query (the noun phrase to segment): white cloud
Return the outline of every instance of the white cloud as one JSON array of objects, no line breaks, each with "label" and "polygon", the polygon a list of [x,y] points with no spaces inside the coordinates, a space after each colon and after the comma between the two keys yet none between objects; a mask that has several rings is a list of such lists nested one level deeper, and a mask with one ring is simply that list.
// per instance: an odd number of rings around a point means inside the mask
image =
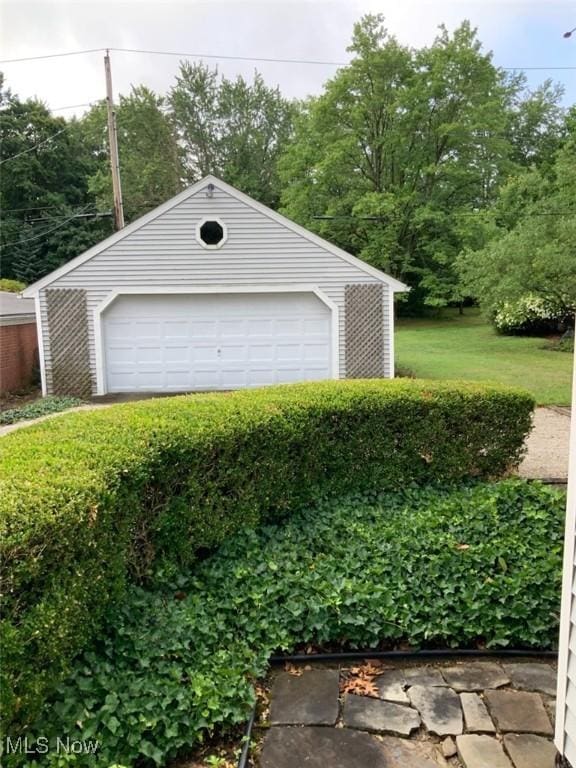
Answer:
[{"label": "white cloud", "polygon": [[[431,43],[442,21],[451,29],[466,17],[476,25],[488,48],[495,48],[499,64],[526,65],[526,61],[515,62],[516,38],[522,38],[525,18],[537,15],[562,27],[569,25],[570,1],[528,3],[524,0],[460,0],[357,0],[330,2],[314,0],[272,0],[258,2],[242,0],[214,0],[210,2],[159,0],[154,2],[99,0],[3,0],[0,38],[3,59],[106,46],[217,54],[340,61],[348,58],[347,50],[354,22],[365,12],[384,12],[389,30],[405,43],[417,46]],[[54,108],[91,101],[104,96],[103,54],[93,54],[2,65],[9,86],[22,97],[37,96]],[[228,76],[242,75],[250,78],[257,67],[271,85],[279,84],[285,95],[301,97],[320,90],[323,82],[336,71],[334,67],[323,66],[221,61],[218,68]],[[171,86],[178,68],[178,58],[158,56],[112,53],[115,91],[127,92],[131,84],[143,83],[163,93]],[[542,53],[528,49],[536,60]]]}]

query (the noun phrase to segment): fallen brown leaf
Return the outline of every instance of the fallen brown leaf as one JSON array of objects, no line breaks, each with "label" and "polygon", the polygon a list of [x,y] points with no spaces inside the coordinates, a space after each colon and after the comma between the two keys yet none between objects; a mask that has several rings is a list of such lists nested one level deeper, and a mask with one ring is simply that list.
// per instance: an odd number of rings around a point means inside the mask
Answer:
[{"label": "fallen brown leaf", "polygon": [[304,673],[302,667],[297,666],[289,662],[285,662],[285,671],[294,676],[300,676]]}]

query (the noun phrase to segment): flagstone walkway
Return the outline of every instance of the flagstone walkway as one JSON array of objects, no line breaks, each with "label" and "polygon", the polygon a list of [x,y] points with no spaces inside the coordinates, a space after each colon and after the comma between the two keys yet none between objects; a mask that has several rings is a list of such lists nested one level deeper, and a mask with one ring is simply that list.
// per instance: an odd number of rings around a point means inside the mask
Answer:
[{"label": "flagstone walkway", "polygon": [[376,662],[332,669],[306,667],[277,672],[270,693],[269,728],[265,734],[258,768],[554,768],[556,752],[552,742],[556,683],[555,665],[546,661],[471,661],[421,665],[383,665]]}]

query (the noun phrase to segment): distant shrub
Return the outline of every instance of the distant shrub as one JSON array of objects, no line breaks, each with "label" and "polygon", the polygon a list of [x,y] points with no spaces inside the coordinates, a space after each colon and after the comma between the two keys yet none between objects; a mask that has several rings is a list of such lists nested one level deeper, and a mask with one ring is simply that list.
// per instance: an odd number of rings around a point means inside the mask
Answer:
[{"label": "distant shrub", "polygon": [[15,280],[4,278],[0,278],[0,291],[11,292],[18,293],[24,290],[26,287],[25,283]]},{"label": "distant shrub", "polygon": [[573,315],[576,308],[567,308],[564,303],[558,303],[533,295],[528,295],[515,302],[507,302],[496,307],[493,313],[493,324],[499,332],[507,334],[536,334],[557,331],[559,327],[568,322],[573,322]]},{"label": "distant shrub", "polygon": [[198,395],[144,401],[63,416],[10,434],[0,439],[0,550],[4,591],[1,628],[3,712],[20,724],[28,722],[46,695],[67,670],[71,660],[100,629],[107,608],[121,597],[129,580],[143,581],[160,564],[165,571],[188,566],[201,551],[213,548],[236,531],[282,517],[316,498],[466,478],[497,476],[519,461],[531,422],[532,398],[522,391],[493,386],[437,382],[371,380],[314,383],[224,394]]}]

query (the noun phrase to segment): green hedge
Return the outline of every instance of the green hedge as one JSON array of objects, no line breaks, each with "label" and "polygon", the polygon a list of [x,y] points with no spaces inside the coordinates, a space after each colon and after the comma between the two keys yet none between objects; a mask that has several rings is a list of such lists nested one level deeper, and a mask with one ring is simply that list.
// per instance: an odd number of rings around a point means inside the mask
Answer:
[{"label": "green hedge", "polygon": [[90,412],[69,414],[9,435],[0,440],[0,537],[2,544],[3,594],[2,643],[3,709],[14,723],[26,724],[51,688],[102,625],[107,607],[122,595],[128,580],[143,580],[156,568],[182,567],[235,531],[263,520],[275,520],[320,494],[333,496],[369,490],[402,488],[408,484],[500,475],[520,458],[534,403],[529,394],[504,388],[465,384],[378,380],[305,384],[226,394],[198,395],[143,401]]}]

